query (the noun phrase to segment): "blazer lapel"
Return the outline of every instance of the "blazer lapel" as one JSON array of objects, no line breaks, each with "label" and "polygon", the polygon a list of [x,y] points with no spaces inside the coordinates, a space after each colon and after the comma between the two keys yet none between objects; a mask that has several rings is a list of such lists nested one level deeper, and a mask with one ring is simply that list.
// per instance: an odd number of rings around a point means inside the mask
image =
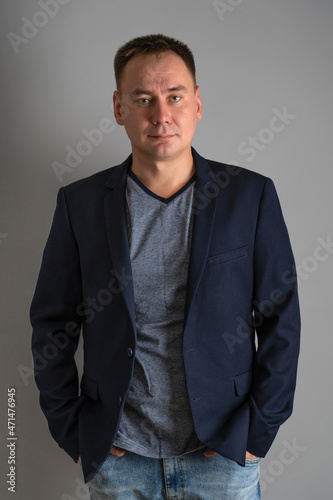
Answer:
[{"label": "blazer lapel", "polygon": [[132,154],[122,164],[113,168],[111,174],[105,186],[111,189],[104,199],[104,209],[108,240],[113,266],[113,271],[116,276],[125,277],[123,284],[123,288],[122,293],[130,316],[134,331],[136,330],[135,310],[133,282],[126,223],[126,199],[125,194],[127,173],[132,161]]},{"label": "blazer lapel", "polygon": [[215,182],[214,175],[207,161],[202,157],[192,148],[192,153],[194,158],[196,169],[195,199],[193,210],[193,227],[188,276],[186,301],[185,310],[185,325],[188,318],[195,295],[205,266],[208,251],[210,243],[216,208],[217,198],[217,192],[213,189],[209,190],[209,185]]}]

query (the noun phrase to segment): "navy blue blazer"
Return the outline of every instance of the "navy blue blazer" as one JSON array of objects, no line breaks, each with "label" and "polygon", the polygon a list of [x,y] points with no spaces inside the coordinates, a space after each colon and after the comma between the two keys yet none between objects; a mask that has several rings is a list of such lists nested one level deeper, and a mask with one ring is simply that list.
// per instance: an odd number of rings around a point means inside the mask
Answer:
[{"label": "navy blue blazer", "polygon": [[[192,148],[196,169],[195,200],[193,214],[193,232],[188,277],[183,340],[183,353],[189,399],[197,437],[210,448],[244,466],[246,449],[256,456],[265,456],[280,426],[292,412],[299,344],[300,322],[295,265],[287,231],[273,182],[267,177],[246,169],[204,159]],[[120,165],[103,171],[60,189],[54,219],[43,257],[42,264],[31,308],[31,320],[33,327],[32,345],[36,383],[40,392],[40,403],[54,439],[76,462],[81,454],[85,480],[89,481],[96,473],[110,451],[117,431],[132,376],[136,345],[135,310],[125,213],[125,192],[127,172],[131,164],[131,155]],[[83,335],[84,372],[80,382],[74,357],[81,330]]]}]

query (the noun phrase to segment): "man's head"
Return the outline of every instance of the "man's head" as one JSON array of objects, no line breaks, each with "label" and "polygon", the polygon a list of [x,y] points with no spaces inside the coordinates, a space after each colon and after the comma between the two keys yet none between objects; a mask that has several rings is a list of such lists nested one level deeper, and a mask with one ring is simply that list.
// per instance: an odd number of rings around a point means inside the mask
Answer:
[{"label": "man's head", "polygon": [[184,43],[162,35],[149,35],[132,40],[119,49],[115,57],[115,73],[118,90],[114,92],[113,100],[115,117],[118,124],[124,126],[132,146],[133,158],[138,159],[142,162],[157,161],[175,161],[190,155],[191,143],[196,127],[197,121],[201,119],[202,109],[199,88],[195,82],[195,68],[192,53]]},{"label": "man's head", "polygon": [[173,52],[181,58],[187,67],[193,78],[194,89],[196,86],[196,73],[194,57],[188,46],[182,42],[162,34],[153,34],[151,35],[141,36],[130,40],[118,49],[114,59],[114,70],[116,83],[118,92],[121,92],[121,79],[123,71],[126,65],[131,59],[137,55],[143,55],[154,54],[158,55],[169,51]]}]

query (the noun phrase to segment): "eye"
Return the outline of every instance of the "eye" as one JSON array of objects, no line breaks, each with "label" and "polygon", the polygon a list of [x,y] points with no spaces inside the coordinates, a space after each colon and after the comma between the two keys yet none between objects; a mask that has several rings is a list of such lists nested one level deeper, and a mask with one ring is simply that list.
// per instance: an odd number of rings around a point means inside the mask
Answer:
[{"label": "eye", "polygon": [[181,100],[181,96],[171,96],[170,100],[173,102],[179,102]]},{"label": "eye", "polygon": [[151,101],[147,98],[140,98],[136,100],[138,101],[137,102],[140,104],[147,104]]}]

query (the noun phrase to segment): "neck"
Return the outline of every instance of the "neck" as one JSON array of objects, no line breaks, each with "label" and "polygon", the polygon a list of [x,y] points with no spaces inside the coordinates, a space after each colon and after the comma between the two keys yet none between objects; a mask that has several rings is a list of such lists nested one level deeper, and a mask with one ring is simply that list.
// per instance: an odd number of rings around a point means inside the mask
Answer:
[{"label": "neck", "polygon": [[157,195],[165,198],[169,198],[178,191],[188,182],[195,172],[195,166],[193,156],[190,148],[176,159],[161,160],[142,158],[140,154],[133,151],[133,158],[131,168],[133,172],[148,189]]}]

